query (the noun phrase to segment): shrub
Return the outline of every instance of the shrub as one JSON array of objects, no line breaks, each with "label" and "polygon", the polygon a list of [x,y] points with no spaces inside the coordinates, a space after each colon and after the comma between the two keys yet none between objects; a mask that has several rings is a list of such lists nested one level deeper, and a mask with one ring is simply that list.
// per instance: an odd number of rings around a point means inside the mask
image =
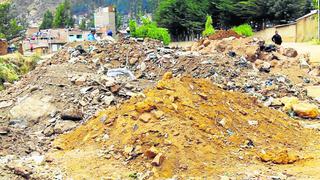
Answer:
[{"label": "shrub", "polygon": [[137,25],[136,21],[132,20],[130,20],[129,23],[130,32],[132,36],[135,36],[136,35]]},{"label": "shrub", "polygon": [[320,40],[318,39],[313,39],[312,38],[311,43],[315,45],[320,45]]},{"label": "shrub", "polygon": [[138,27],[137,24],[134,20],[130,20],[129,26],[130,28],[130,32],[133,37],[144,38],[148,37],[149,38],[158,40],[162,41],[165,45],[167,45],[171,42],[171,38],[168,30],[164,28],[159,28],[155,22],[153,22],[147,18],[142,18],[142,25]]},{"label": "shrub", "polygon": [[36,64],[40,58],[39,56],[35,55],[34,55],[30,57],[24,57],[20,54],[19,53],[15,53],[13,54],[9,54],[1,57],[0,60],[0,91],[4,88],[2,84],[4,82],[8,82],[13,83],[13,82],[18,80],[21,75],[25,74],[35,68]]},{"label": "shrub", "polygon": [[250,37],[251,36],[254,34],[253,31],[252,27],[248,24],[242,24],[242,25],[235,27],[232,28],[232,30],[233,30],[238,34],[242,36]]},{"label": "shrub", "polygon": [[211,35],[215,33],[215,30],[212,25],[212,17],[208,15],[206,18],[205,29],[202,33],[203,36],[206,37]]}]

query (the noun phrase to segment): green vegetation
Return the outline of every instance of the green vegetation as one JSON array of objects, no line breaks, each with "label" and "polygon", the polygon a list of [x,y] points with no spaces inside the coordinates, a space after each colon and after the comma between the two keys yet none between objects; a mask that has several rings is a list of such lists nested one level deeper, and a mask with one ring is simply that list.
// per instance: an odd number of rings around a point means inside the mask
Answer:
[{"label": "green vegetation", "polygon": [[81,30],[86,30],[87,29],[86,20],[84,19],[82,19],[80,24],[79,27]]},{"label": "green vegetation", "polygon": [[71,10],[71,4],[69,0],[65,0],[63,3],[59,4],[56,10],[53,21],[53,27],[56,28],[60,28],[73,27],[74,25],[74,21],[72,17]]},{"label": "green vegetation", "polygon": [[238,34],[244,36],[249,37],[253,35],[254,35],[252,27],[248,24],[242,24],[244,25],[237,26],[232,28],[232,30],[233,30]]},{"label": "green vegetation", "polygon": [[16,54],[10,54],[5,56],[1,56],[0,59],[0,90],[4,89],[2,83],[7,82],[13,83],[13,82],[18,80],[20,76],[29,72],[30,71],[35,68],[36,64],[40,58],[39,56],[35,55],[34,55],[30,57],[24,57],[20,54],[18,53],[14,53]]},{"label": "green vegetation", "polygon": [[153,22],[147,18],[142,18],[142,25],[140,26],[137,25],[136,21],[132,20],[129,21],[130,32],[133,37],[144,38],[148,37],[149,38],[158,40],[162,41],[165,45],[168,45],[171,41],[170,35],[167,29],[163,28],[159,28],[155,22]]},{"label": "green vegetation", "polygon": [[313,39],[311,42],[311,44],[318,45],[320,45],[320,40],[318,39]]},{"label": "green vegetation", "polygon": [[206,24],[205,25],[205,29],[202,33],[202,35],[206,37],[211,35],[215,33],[215,30],[212,25],[212,18],[211,16],[207,16]]},{"label": "green vegetation", "polygon": [[0,38],[5,38],[8,40],[10,40],[20,36],[24,33],[23,32],[24,27],[22,26],[20,21],[14,18],[14,17],[10,12],[11,4],[9,3],[0,3]]},{"label": "green vegetation", "polygon": [[53,16],[52,12],[48,10],[44,15],[43,20],[40,26],[40,29],[49,29],[53,27]]},{"label": "green vegetation", "polygon": [[159,26],[167,28],[174,37],[178,37],[182,34],[190,35],[195,33],[200,34],[203,30],[203,23],[207,14],[213,17],[213,27],[221,29],[228,29],[242,24],[249,23],[258,30],[264,28],[266,24],[281,24],[290,22],[308,13],[315,8],[311,0],[242,0],[196,0],[198,1],[190,0],[162,0],[159,5],[155,14],[155,19]]}]

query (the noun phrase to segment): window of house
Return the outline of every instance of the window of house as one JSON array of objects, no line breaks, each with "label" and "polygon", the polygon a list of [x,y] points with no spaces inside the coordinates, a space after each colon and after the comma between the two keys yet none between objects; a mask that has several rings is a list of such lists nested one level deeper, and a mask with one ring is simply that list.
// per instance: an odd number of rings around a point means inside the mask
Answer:
[{"label": "window of house", "polygon": [[82,35],[77,35],[77,39],[82,39]]}]

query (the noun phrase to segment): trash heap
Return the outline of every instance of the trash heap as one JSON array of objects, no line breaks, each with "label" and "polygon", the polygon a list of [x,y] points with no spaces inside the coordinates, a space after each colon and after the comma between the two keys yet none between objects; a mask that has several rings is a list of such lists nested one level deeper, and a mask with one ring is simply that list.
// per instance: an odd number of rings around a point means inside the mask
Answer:
[{"label": "trash heap", "polygon": [[[59,135],[71,131],[80,125],[97,116],[99,112],[110,107],[117,108],[130,99],[143,100],[143,90],[156,84],[166,72],[172,72],[175,77],[181,77],[187,75],[193,78],[203,78],[207,80],[194,80],[183,78],[182,85],[186,81],[190,83],[206,82],[210,81],[215,84],[214,88],[219,92],[223,90],[241,92],[256,98],[255,105],[261,103],[274,109],[280,110],[296,118],[315,119],[319,118],[319,85],[318,74],[319,68],[301,65],[300,60],[307,57],[299,55],[294,58],[277,54],[284,54],[279,49],[273,51],[271,46],[260,46],[257,40],[240,38],[235,41],[246,42],[245,48],[242,52],[249,51],[251,43],[254,49],[259,48],[259,57],[263,54],[267,55],[274,54],[281,58],[274,67],[272,61],[261,60],[263,66],[258,65],[259,59],[252,60],[236,51],[219,51],[215,50],[209,53],[205,53],[201,50],[191,51],[184,49],[164,47],[159,41],[134,39],[105,40],[96,42],[75,42],[67,45],[50,59],[43,61],[32,71],[23,76],[20,81],[7,84],[6,90],[0,92],[0,148],[4,157],[0,157],[0,173],[10,174],[6,179],[14,179],[12,172],[22,173],[16,170],[16,165],[22,158],[22,165],[29,167],[24,176],[42,179],[49,179],[56,171],[37,169],[33,163],[25,163],[24,159],[44,159],[44,155],[51,149],[51,142]],[[278,163],[283,161],[270,158],[280,151],[267,151],[259,158],[264,161]],[[273,119],[282,119],[284,126],[275,127],[274,134],[278,135],[277,128],[283,128],[292,120],[278,112]],[[258,115],[247,119],[252,124],[256,124],[262,118]],[[103,150],[100,143],[96,143],[103,156],[104,152],[111,152],[110,145]],[[295,133],[288,132],[283,134],[290,134],[300,136],[300,126]],[[223,123],[222,117],[224,113],[219,111],[219,122]],[[150,118],[150,114],[141,116],[146,122]],[[210,45],[222,41],[228,40],[223,38],[222,40],[210,41]],[[265,117],[269,117],[274,111],[265,111]],[[173,102],[179,109],[184,105],[178,102]],[[227,133],[233,134],[237,130],[231,128]],[[121,144],[115,143],[118,153]],[[252,138],[253,142],[259,144],[260,140]],[[175,119],[173,115],[168,112],[168,117]],[[138,120],[143,113],[138,112],[137,116]],[[161,105],[160,111],[167,113]],[[109,115],[102,118],[109,121]],[[75,138],[70,146],[79,140]],[[210,112],[205,110],[200,116]],[[281,151],[282,155],[286,156],[286,151]],[[201,107],[195,103],[196,110]],[[152,119],[156,116],[151,111]],[[296,152],[289,149],[289,154]],[[281,145],[285,141],[278,140]],[[132,147],[136,148],[135,144],[131,143]],[[164,157],[172,157],[167,155],[163,153]],[[96,161],[91,161],[95,167]],[[178,113],[177,119],[182,115]],[[110,157],[110,153],[104,156]],[[244,95],[238,94],[239,98]],[[99,164],[104,168],[104,164]],[[319,126],[313,127],[319,129]]]},{"label": "trash heap", "polygon": [[[65,168],[67,177],[83,178],[88,177],[90,171],[90,178],[103,177],[107,174],[109,178],[128,178],[133,176],[140,179],[157,178],[215,177],[228,170],[228,173],[241,177],[240,168],[263,162],[278,164],[292,164],[307,158],[302,155],[304,151],[308,149],[308,145],[316,143],[317,135],[313,131],[304,129],[287,116],[275,110],[270,109],[257,102],[256,99],[236,92],[225,91],[214,85],[209,80],[187,77],[173,78],[171,73],[166,73],[163,78],[154,87],[118,106],[109,108],[72,132],[61,136],[55,140],[55,147],[59,149],[56,162],[62,161],[66,164]],[[104,169],[105,164],[117,166],[110,169]],[[108,171],[119,176],[112,176]]]}]

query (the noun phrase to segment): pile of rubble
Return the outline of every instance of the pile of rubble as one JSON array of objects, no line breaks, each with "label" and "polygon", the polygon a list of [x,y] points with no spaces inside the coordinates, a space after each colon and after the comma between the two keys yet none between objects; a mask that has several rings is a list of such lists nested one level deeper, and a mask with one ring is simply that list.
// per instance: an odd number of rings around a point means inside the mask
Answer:
[{"label": "pile of rubble", "polygon": [[[37,68],[26,75],[18,82],[12,84],[4,91],[0,92],[0,127],[1,153],[0,162],[5,164],[28,163],[25,159],[41,159],[45,162],[44,156],[51,147],[51,142],[60,134],[66,133],[96,116],[101,111],[109,107],[117,107],[131,98],[131,102],[144,96],[143,90],[154,85],[167,72],[171,72],[178,77],[187,75],[196,78],[206,78],[222,89],[246,93],[254,97],[266,106],[282,110],[293,117],[312,118],[319,118],[319,95],[317,90],[319,82],[315,68],[310,71],[312,67],[301,66],[303,56],[296,56],[295,50],[284,50],[267,46],[255,39],[237,39],[229,38],[210,42],[208,46],[201,49],[200,46],[190,51],[183,49],[172,49],[163,46],[160,42],[151,40],[123,39],[117,41],[105,40],[97,42],[78,42],[69,44],[51,58],[42,62]],[[28,165],[29,169],[35,169],[27,174],[34,178],[49,178],[38,172],[52,171],[49,170],[38,169]],[[12,165],[4,167],[1,171],[7,179],[7,173],[15,171],[16,167]],[[149,115],[144,115],[145,122],[151,119]],[[277,65],[273,65],[274,57],[278,57]],[[51,170],[60,176],[62,172],[58,170]],[[257,120],[251,118],[250,123],[255,124]],[[178,84],[186,82],[175,80]],[[205,52],[205,48],[213,50]],[[80,140],[75,137],[74,142]],[[109,121],[109,116],[104,118]]]},{"label": "pile of rubble", "polygon": [[[199,79],[194,79],[190,77],[172,78],[172,73],[166,73],[153,89],[149,89],[139,96],[132,98],[128,101],[116,107],[109,108],[72,132],[64,135],[55,140],[55,147],[59,149],[56,161],[62,161],[69,165],[65,166],[67,176],[81,178],[86,178],[90,169],[94,169],[94,173],[91,173],[91,178],[98,178],[104,175],[105,169],[99,164],[117,164],[118,166],[107,171],[112,171],[119,176],[113,176],[107,172],[110,178],[119,178],[124,179],[134,175],[142,179],[155,178],[165,178],[208,177],[222,175],[226,169],[230,169],[229,175],[245,176],[247,175],[239,173],[240,166],[251,166],[259,162],[255,160],[280,164],[291,164],[304,159],[303,154],[305,150],[309,150],[308,144],[317,143],[317,136],[315,131],[307,130],[282,113],[268,108],[259,103],[254,99],[239,93],[225,91],[213,85],[209,80]],[[82,152],[87,152],[85,156]],[[98,164],[94,164],[98,160]]]}]

